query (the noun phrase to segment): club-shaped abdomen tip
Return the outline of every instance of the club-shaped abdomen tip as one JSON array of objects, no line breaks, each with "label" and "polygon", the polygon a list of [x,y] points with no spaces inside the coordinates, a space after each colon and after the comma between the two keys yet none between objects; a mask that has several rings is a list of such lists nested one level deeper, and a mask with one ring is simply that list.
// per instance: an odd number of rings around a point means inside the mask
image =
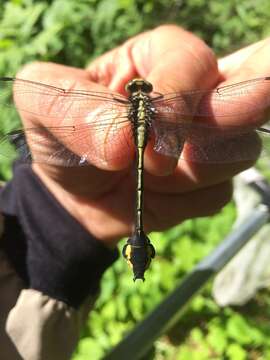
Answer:
[{"label": "club-shaped abdomen tip", "polygon": [[142,232],[138,233],[134,233],[128,240],[123,249],[122,253],[124,257],[133,271],[134,276],[133,279],[135,281],[139,279],[145,281],[144,274],[149,266],[152,259],[155,255],[155,250],[148,237]]},{"label": "club-shaped abdomen tip", "polygon": [[143,275],[143,277],[135,276],[134,275],[133,280],[135,283],[137,279],[138,280],[142,280],[144,283],[145,279]]}]

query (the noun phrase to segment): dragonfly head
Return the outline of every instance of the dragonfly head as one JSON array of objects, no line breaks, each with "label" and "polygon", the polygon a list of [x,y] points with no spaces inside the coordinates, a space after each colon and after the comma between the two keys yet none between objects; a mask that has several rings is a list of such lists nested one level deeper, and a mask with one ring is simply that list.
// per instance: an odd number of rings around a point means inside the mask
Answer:
[{"label": "dragonfly head", "polygon": [[153,87],[151,83],[145,80],[137,78],[130,81],[126,84],[125,88],[128,93],[132,94],[140,91],[145,93],[149,93],[153,91]]}]

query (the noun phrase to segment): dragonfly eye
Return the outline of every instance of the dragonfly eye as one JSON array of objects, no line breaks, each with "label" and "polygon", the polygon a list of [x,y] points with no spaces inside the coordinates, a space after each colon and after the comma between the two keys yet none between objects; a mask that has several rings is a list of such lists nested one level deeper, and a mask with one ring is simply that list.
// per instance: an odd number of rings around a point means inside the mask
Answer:
[{"label": "dragonfly eye", "polygon": [[141,79],[134,79],[127,83],[125,88],[127,92],[132,94],[133,93],[140,91],[145,93],[149,93],[153,91],[153,87],[151,83],[145,80]]}]

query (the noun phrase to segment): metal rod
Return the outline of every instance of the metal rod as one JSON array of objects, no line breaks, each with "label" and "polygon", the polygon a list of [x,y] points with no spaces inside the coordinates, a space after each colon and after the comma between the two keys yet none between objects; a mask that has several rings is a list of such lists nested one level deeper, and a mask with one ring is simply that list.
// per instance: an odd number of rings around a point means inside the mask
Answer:
[{"label": "metal rod", "polygon": [[134,360],[139,359],[148,352],[155,340],[171,328],[180,318],[184,307],[194,294],[199,291],[211,276],[221,270],[229,261],[270,218],[269,210],[267,206],[263,205],[259,205],[250,215],[249,219],[232,231],[218,247],[195,267],[192,272],[188,274],[177,288],[140,323],[107,355],[102,359],[107,360],[114,360],[125,359]]}]

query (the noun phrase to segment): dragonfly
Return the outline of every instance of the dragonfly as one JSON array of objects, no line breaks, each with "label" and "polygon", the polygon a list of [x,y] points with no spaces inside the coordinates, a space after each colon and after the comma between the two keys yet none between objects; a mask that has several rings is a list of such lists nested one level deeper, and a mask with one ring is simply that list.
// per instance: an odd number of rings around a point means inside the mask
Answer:
[{"label": "dragonfly", "polygon": [[63,167],[86,166],[94,166],[107,169],[111,163],[113,168],[127,156],[131,156],[135,163],[136,193],[134,228],[121,252],[133,271],[133,280],[144,279],[144,274],[155,255],[155,249],[144,229],[144,156],[146,147],[151,146],[153,150],[159,154],[185,161],[212,164],[221,164],[254,160],[262,143],[266,150],[270,147],[270,127],[267,122],[260,127],[253,125],[270,105],[270,75],[208,90],[194,90],[163,94],[155,92],[151,83],[143,79],[133,79],[126,84],[127,96],[116,93],[62,88],[43,83],[18,78],[4,77],[0,78],[0,109],[11,108],[27,115],[31,118],[45,119],[40,126],[21,126],[4,130],[0,136],[0,160],[14,156],[13,147],[17,152],[21,161],[45,163]]}]

